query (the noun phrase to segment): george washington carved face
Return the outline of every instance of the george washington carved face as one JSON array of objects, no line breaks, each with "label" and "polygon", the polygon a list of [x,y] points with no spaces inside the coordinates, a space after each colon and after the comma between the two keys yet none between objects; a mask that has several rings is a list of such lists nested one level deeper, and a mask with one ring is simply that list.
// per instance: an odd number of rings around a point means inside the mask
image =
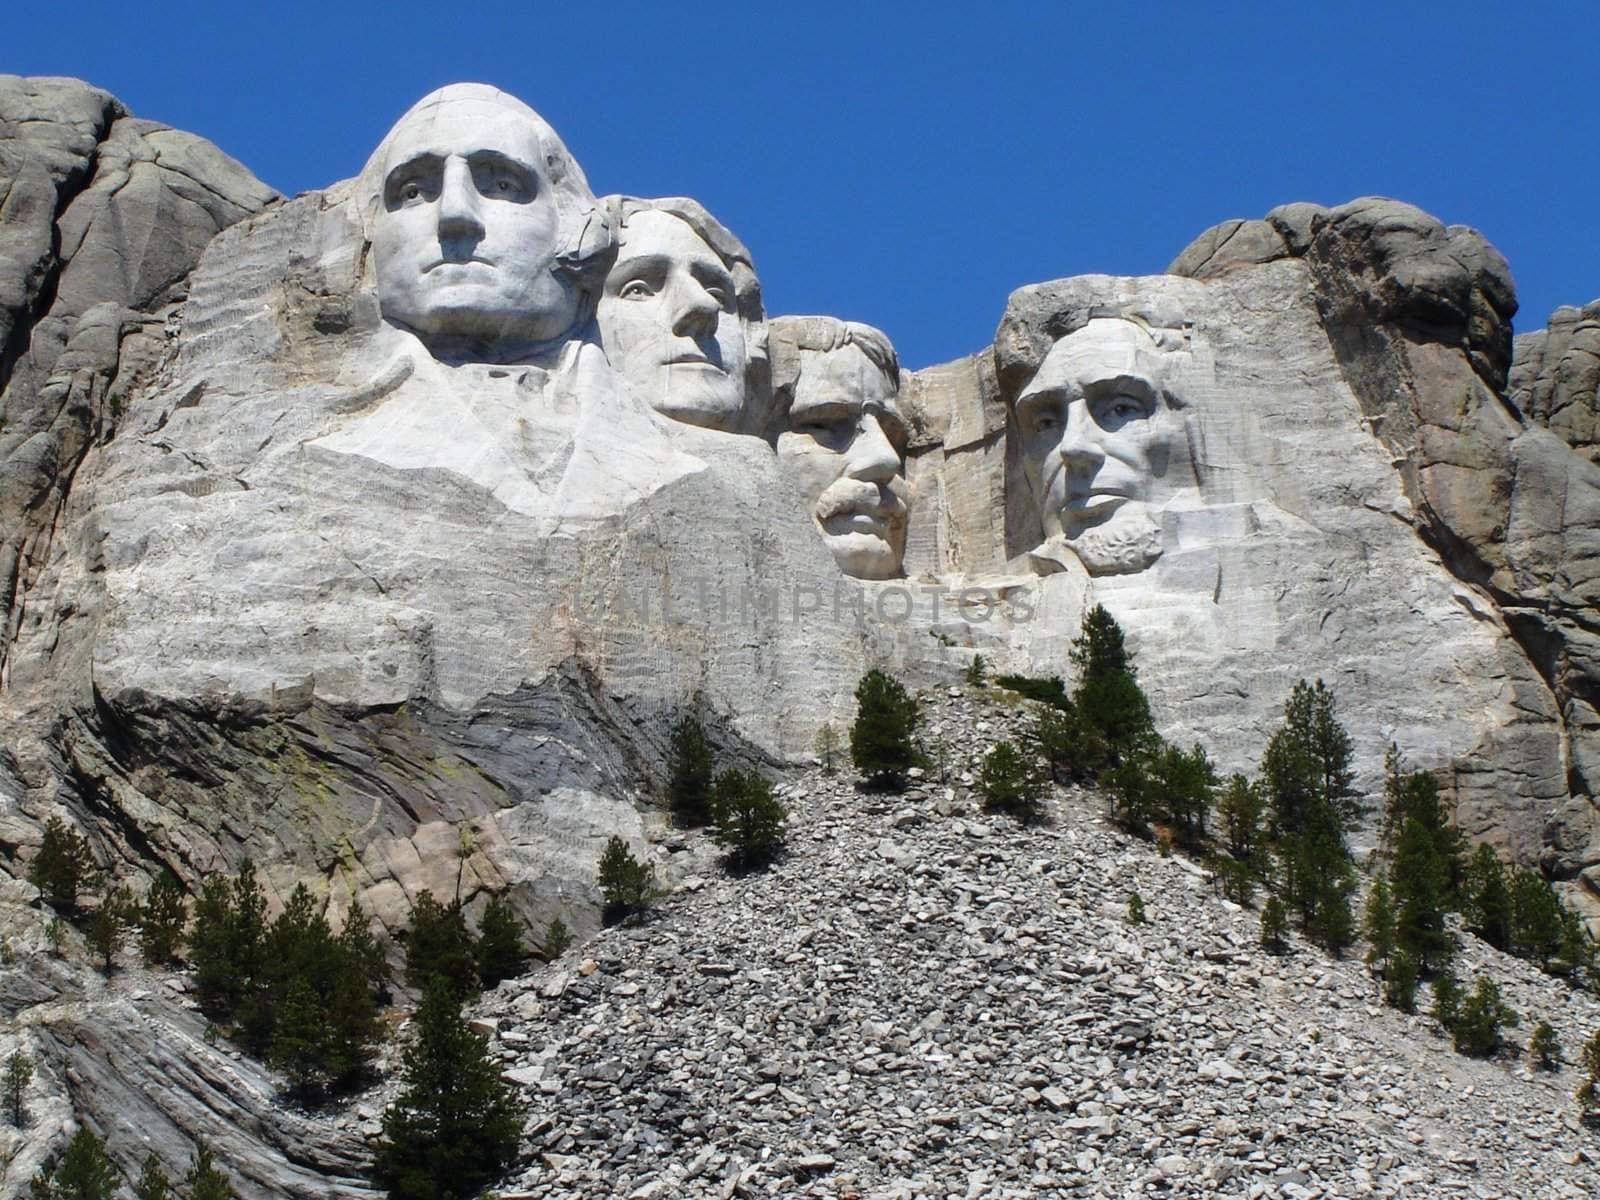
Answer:
[{"label": "george washington carved face", "polygon": [[415,333],[440,357],[509,357],[562,336],[578,322],[582,300],[573,279],[559,268],[559,258],[575,244],[581,226],[595,206],[585,180],[550,127],[521,101],[483,85],[465,84],[444,88],[423,99],[396,124],[368,166],[377,193],[370,225],[381,313],[388,320]]}]

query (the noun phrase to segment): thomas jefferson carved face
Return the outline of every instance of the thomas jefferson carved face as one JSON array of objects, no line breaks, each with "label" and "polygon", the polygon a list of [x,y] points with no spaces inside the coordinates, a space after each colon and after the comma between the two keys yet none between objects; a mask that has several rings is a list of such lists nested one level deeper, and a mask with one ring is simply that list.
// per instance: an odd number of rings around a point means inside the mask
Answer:
[{"label": "thomas jefferson carved face", "polygon": [[888,376],[855,345],[847,344],[829,351],[799,351],[800,367],[786,423],[775,444],[780,465],[811,507],[813,517],[841,570],[856,578],[885,579],[901,575],[907,525],[907,485],[902,471],[906,433],[896,405],[896,389]]},{"label": "thomas jefferson carved face", "polygon": [[1118,318],[1098,318],[1056,343],[1016,401],[1016,418],[1022,436],[1025,474],[1038,504],[1046,538],[1064,538],[1093,575],[1143,570],[1160,554],[1158,510],[1195,482],[1189,461],[1185,424],[1170,387],[1176,354],[1162,349],[1138,323]]},{"label": "thomas jefferson carved face", "polygon": [[731,270],[688,222],[663,210],[633,212],[620,232],[616,261],[605,281],[596,314],[607,358],[632,391],[662,414],[686,423],[722,430],[735,430],[742,424],[746,399],[746,373],[750,352]]},{"label": "thomas jefferson carved face", "polygon": [[455,85],[431,94],[404,116],[380,147],[379,196],[371,234],[380,304],[384,317],[414,332],[438,354],[506,356],[564,335],[577,320],[581,300],[571,281],[551,268],[571,237],[572,220],[594,199],[547,124],[521,102],[482,85]]}]

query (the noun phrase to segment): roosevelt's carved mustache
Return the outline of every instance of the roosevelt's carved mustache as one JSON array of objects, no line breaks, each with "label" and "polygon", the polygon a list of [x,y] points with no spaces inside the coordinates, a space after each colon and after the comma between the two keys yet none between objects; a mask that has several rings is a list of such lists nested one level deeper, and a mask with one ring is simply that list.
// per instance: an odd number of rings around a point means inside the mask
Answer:
[{"label": "roosevelt's carved mustache", "polygon": [[856,480],[840,480],[827,488],[819,498],[815,510],[817,519],[824,523],[836,516],[855,514],[874,516],[892,523],[904,519],[906,512],[905,502],[892,487]]}]

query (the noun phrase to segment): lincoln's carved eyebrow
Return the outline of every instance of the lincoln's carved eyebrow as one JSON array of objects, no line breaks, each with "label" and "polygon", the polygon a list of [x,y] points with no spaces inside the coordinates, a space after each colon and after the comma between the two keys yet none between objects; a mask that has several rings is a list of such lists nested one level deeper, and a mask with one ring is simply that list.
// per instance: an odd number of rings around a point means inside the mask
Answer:
[{"label": "lincoln's carved eyebrow", "polygon": [[1080,380],[1081,393],[1087,398],[1093,398],[1114,395],[1130,395],[1152,403],[1159,396],[1159,390],[1153,381],[1143,375],[1122,370],[1118,370]]}]

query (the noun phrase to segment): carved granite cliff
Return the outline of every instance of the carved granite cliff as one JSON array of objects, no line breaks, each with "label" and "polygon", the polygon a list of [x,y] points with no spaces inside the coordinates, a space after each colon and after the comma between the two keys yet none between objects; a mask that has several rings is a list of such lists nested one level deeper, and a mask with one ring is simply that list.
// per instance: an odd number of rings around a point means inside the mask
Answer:
[{"label": "carved granite cliff", "polygon": [[[169,866],[188,884],[253,857],[275,896],[308,880],[338,920],[355,901],[399,928],[419,891],[507,894],[527,919],[595,924],[594,861],[613,833],[682,876],[695,852],[666,848],[655,798],[671,722],[688,707],[705,717],[722,761],[777,766],[806,754],[822,721],[847,722],[856,678],[882,664],[916,685],[946,684],[977,650],[1005,669],[1063,675],[1083,611],[1104,602],[1127,628],[1164,734],[1205,743],[1223,768],[1251,771],[1294,679],[1321,675],[1337,693],[1369,788],[1391,741],[1439,776],[1465,830],[1575,885],[1600,867],[1593,781],[1600,765],[1595,418],[1600,316],[1571,308],[1513,346],[1510,271],[1486,239],[1391,200],[1290,206],[1206,232],[1160,277],[1083,276],[1019,288],[988,347],[953,363],[903,371],[886,334],[857,320],[766,315],[751,250],[693,199],[596,198],[558,133],[522,102],[481,84],[441,88],[406,111],[355,178],[284,201],[202,140],[132,118],[110,96],[72,81],[0,79],[0,873],[0,903],[37,946],[44,921],[22,876],[50,815],[84,828],[101,865],[133,883]],[[354,1139],[333,1138],[285,1164],[271,1150],[296,1138],[245,1067],[216,1062],[174,999],[94,1007],[49,972],[10,979],[0,997],[60,1079],[149,1044],[153,1025],[186,1030],[163,1051],[186,1100],[158,1114],[103,1077],[74,1102],[146,1126],[176,1165],[203,1111],[245,1093],[259,1121],[227,1148],[260,1195],[353,1188]]]}]

